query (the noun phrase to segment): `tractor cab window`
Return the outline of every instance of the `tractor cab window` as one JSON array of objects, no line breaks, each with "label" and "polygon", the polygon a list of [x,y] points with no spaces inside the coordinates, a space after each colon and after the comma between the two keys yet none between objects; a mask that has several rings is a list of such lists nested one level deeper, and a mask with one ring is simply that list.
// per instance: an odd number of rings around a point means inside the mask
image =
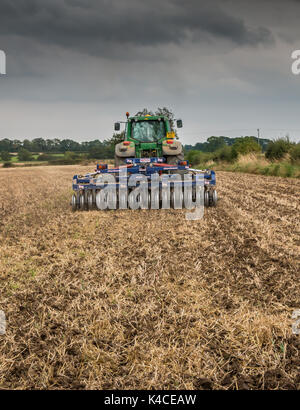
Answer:
[{"label": "tractor cab window", "polygon": [[163,121],[158,121],[144,120],[146,121],[142,121],[134,122],[132,124],[132,138],[133,138],[141,142],[154,142],[164,137],[165,135],[165,129]]}]

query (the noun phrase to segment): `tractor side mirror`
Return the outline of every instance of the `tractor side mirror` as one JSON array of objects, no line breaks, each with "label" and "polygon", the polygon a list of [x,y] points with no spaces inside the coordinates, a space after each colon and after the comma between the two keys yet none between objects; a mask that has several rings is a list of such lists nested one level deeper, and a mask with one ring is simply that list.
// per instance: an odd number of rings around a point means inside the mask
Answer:
[{"label": "tractor side mirror", "polygon": [[178,128],[182,128],[183,126],[182,119],[181,121],[180,119],[176,121],[177,127]]},{"label": "tractor side mirror", "polygon": [[116,131],[120,131],[120,123],[118,122],[117,121],[114,125],[114,130]]}]

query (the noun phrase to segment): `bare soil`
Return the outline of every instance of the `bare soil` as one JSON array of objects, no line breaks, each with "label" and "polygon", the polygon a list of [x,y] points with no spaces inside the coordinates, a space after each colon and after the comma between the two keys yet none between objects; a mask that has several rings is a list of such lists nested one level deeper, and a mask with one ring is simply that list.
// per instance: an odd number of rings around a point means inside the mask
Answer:
[{"label": "bare soil", "polygon": [[300,180],[221,172],[216,173],[220,200],[217,208],[209,208],[201,221],[186,221],[185,210],[99,211],[71,213],[70,205],[72,174],[90,171],[90,167],[72,166],[46,166],[30,168],[0,170],[1,197],[0,206],[0,307],[7,315],[7,334],[0,337],[0,389],[284,389],[300,389],[300,337],[292,334],[292,311],[300,306]]}]

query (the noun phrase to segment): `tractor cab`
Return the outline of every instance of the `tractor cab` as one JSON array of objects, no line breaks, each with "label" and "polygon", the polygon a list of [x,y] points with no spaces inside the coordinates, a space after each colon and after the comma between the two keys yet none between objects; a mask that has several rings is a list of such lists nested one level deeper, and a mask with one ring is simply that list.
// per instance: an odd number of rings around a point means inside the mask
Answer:
[{"label": "tractor cab", "polygon": [[[118,166],[124,164],[126,159],[131,158],[143,158],[164,157],[169,164],[168,157],[172,157],[173,161],[183,160],[183,151],[181,143],[175,139],[175,133],[171,127],[170,120],[164,116],[154,116],[150,115],[129,117],[128,113],[127,118],[124,141],[116,145],[115,150],[115,165]],[[116,131],[120,131],[120,121],[114,125]],[[178,128],[182,127],[182,121],[177,119],[177,126]]]}]

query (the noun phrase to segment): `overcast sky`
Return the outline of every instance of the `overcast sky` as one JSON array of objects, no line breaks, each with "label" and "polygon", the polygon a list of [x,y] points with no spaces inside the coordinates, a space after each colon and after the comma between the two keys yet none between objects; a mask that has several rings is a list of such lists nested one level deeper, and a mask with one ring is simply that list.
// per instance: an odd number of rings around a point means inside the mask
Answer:
[{"label": "overcast sky", "polygon": [[182,143],[194,143],[212,135],[254,135],[259,126],[262,137],[274,138],[288,133],[292,139],[300,141],[300,77],[291,73],[291,51],[300,48],[300,1],[242,0],[205,1],[191,0],[0,0],[0,47],[7,55],[7,75],[0,75],[0,138],[70,138],[80,141],[98,138],[102,140],[112,135],[114,121],[124,119],[126,110],[133,114],[145,107],[152,109],[164,106],[171,108],[177,117],[183,119],[184,127],[180,132]]}]

